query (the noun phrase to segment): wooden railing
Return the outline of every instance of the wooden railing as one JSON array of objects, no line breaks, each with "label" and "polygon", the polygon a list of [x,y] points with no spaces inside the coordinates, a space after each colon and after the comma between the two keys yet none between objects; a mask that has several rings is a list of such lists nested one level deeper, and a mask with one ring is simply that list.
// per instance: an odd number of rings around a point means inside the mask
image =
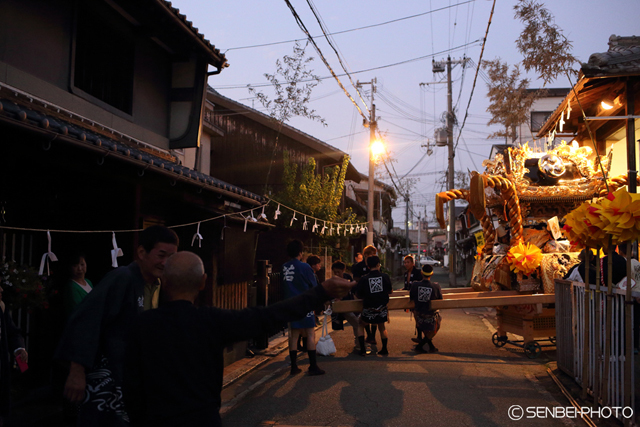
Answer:
[{"label": "wooden railing", "polygon": [[213,289],[213,306],[225,309],[231,309],[240,310],[245,308],[248,306],[249,282],[239,282],[241,283],[228,284],[217,286]]}]

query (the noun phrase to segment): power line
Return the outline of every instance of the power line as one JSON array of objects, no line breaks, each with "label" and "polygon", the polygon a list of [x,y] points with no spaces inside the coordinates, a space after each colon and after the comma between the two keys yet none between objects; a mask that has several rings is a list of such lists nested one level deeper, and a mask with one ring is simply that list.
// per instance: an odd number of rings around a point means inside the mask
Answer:
[{"label": "power line", "polygon": [[356,91],[367,111],[369,111],[369,109],[359,90],[354,83],[342,60],[334,41],[328,35],[323,21],[320,17],[319,14],[311,0],[307,0],[307,4],[308,4],[312,12],[318,23],[323,34],[329,45],[334,51],[343,70],[349,79],[349,80]]},{"label": "power line", "polygon": [[[351,72],[350,74],[356,74],[363,73],[396,66],[418,61],[447,53],[456,51],[483,41],[482,39],[477,39],[477,40],[449,49],[415,58],[394,63],[362,70]],[[250,84],[237,85],[239,84],[225,86],[225,85],[215,87],[216,90],[231,89],[245,89],[249,86],[256,87],[263,87],[272,86],[272,83],[257,83],[253,84],[249,83]],[[323,80],[345,76],[347,74],[332,74],[331,76],[319,77],[318,80]],[[310,79],[308,80],[300,80],[299,83],[303,83],[317,80],[316,79]]]},{"label": "power line", "polygon": [[307,36],[309,40],[313,45],[319,55],[327,68],[343,90],[347,96],[352,102],[366,122],[367,118],[351,95],[344,86],[324,56],[319,47],[315,42],[293,6],[289,0],[285,0],[285,2],[289,8],[293,15],[297,23],[300,28]]},{"label": "power line", "polygon": [[[480,67],[476,67],[476,71],[468,104],[466,108],[465,114],[456,142],[454,149],[456,149],[458,145],[467,117],[473,95],[475,88]],[[487,27],[480,54],[479,61],[480,65],[482,63],[482,59],[486,42],[488,36],[489,30],[491,24],[496,2],[496,0],[493,0],[493,3]]]},{"label": "power line", "polygon": [[[476,0],[470,0],[447,6],[421,13],[379,23],[336,32],[327,34],[331,36],[372,28],[389,24],[422,16],[454,7],[468,3],[472,3]],[[306,40],[306,39],[295,39],[277,42],[236,47],[229,48],[225,50],[225,53],[232,50],[237,50],[261,47],[265,47],[274,45],[291,43]],[[312,38],[319,38],[323,36],[312,36]],[[433,42],[433,36],[432,38],[432,44]]]}]

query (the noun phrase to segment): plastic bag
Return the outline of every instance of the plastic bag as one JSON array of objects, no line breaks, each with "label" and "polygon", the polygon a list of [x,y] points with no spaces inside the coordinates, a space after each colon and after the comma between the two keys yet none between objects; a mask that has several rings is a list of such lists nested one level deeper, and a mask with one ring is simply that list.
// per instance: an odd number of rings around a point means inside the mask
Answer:
[{"label": "plastic bag", "polygon": [[322,329],[322,333],[320,338],[316,345],[317,354],[324,356],[328,356],[336,352],[336,348],[334,343],[331,337],[328,333],[328,323],[327,319],[331,313],[331,309],[330,308],[325,311]]}]

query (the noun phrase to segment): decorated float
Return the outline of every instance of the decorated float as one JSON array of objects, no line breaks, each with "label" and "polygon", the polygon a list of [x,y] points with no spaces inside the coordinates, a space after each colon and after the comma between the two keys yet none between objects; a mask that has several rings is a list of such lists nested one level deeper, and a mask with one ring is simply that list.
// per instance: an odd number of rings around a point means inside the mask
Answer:
[{"label": "decorated float", "polygon": [[[613,199],[614,192],[628,183],[626,175],[607,179],[612,154],[598,160],[590,148],[563,143],[548,151],[534,151],[527,144],[509,149],[492,159],[484,161],[485,174],[473,173],[469,190],[450,190],[436,195],[436,211],[441,227],[445,227],[443,207],[445,202],[455,199],[463,199],[469,202],[470,209],[482,225],[485,245],[479,248],[471,281],[472,290],[490,292],[514,290],[521,294],[554,294],[555,279],[563,278],[573,266],[579,263],[579,250],[586,244],[592,247],[601,247],[609,234],[629,223],[629,218],[620,216],[611,221],[600,219],[599,212],[611,216],[616,208],[600,208],[588,201]],[[555,334],[555,311],[550,304],[520,304],[497,307],[498,330],[491,339],[497,347],[508,343],[522,347],[529,357],[536,357],[544,346],[553,345]],[[522,340],[508,340],[507,332],[523,336]],[[591,214],[589,226],[581,219]],[[618,193],[625,192],[629,203],[630,197],[622,187]],[[622,195],[615,204],[619,210]],[[611,225],[622,219],[622,226]],[[563,231],[560,224],[566,220]]]},{"label": "decorated float", "polygon": [[[509,149],[484,162],[485,173],[471,172],[470,189],[452,189],[436,195],[436,214],[441,227],[445,229],[444,214],[444,203],[455,199],[467,200],[471,211],[481,224],[485,244],[478,249],[470,288],[443,289],[444,300],[432,301],[433,309],[443,309],[473,307],[497,307],[498,330],[491,339],[498,348],[509,343],[522,348],[529,358],[537,357],[544,346],[553,346],[555,342],[555,279],[562,279],[573,266],[580,262],[579,252],[583,246],[602,247],[603,243],[593,240],[608,237],[612,231],[622,233],[631,221],[621,213],[620,203],[627,203],[627,208],[632,207],[630,200],[623,199],[628,181],[626,175],[607,179],[612,155],[598,158],[590,148],[562,142],[559,146],[547,151],[533,149],[527,144]],[[402,292],[395,292],[388,305],[389,309],[411,308],[412,304]],[[361,310],[361,301],[353,300],[334,303],[334,312],[357,311]],[[520,335],[522,340],[508,340],[508,333]],[[620,197],[615,204],[603,201],[615,199],[616,195]],[[601,218],[600,214],[609,215],[611,222]],[[603,203],[608,207],[600,209],[596,203]],[[592,222],[584,223],[587,213]],[[618,221],[624,225],[615,226]]]}]

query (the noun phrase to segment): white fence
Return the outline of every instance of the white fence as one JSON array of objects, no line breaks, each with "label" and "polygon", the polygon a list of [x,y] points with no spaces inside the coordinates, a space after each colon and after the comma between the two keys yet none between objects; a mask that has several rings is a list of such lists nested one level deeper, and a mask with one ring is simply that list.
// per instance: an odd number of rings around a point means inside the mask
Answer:
[{"label": "white fence", "polygon": [[[585,297],[585,284],[577,282],[556,281],[556,310],[558,367],[575,378],[577,382],[603,406],[616,407],[631,406],[635,411],[634,380],[635,376],[633,359],[630,364],[631,375],[625,376],[625,364],[627,347],[634,349],[633,342],[626,343],[625,316],[628,309],[633,317],[633,304],[625,304],[625,290],[613,289],[610,305],[610,313],[607,312],[607,297],[606,288],[601,287],[598,293],[595,285],[590,285],[589,297]],[[608,316],[611,320],[611,328],[609,344],[607,349],[606,326]]]}]

